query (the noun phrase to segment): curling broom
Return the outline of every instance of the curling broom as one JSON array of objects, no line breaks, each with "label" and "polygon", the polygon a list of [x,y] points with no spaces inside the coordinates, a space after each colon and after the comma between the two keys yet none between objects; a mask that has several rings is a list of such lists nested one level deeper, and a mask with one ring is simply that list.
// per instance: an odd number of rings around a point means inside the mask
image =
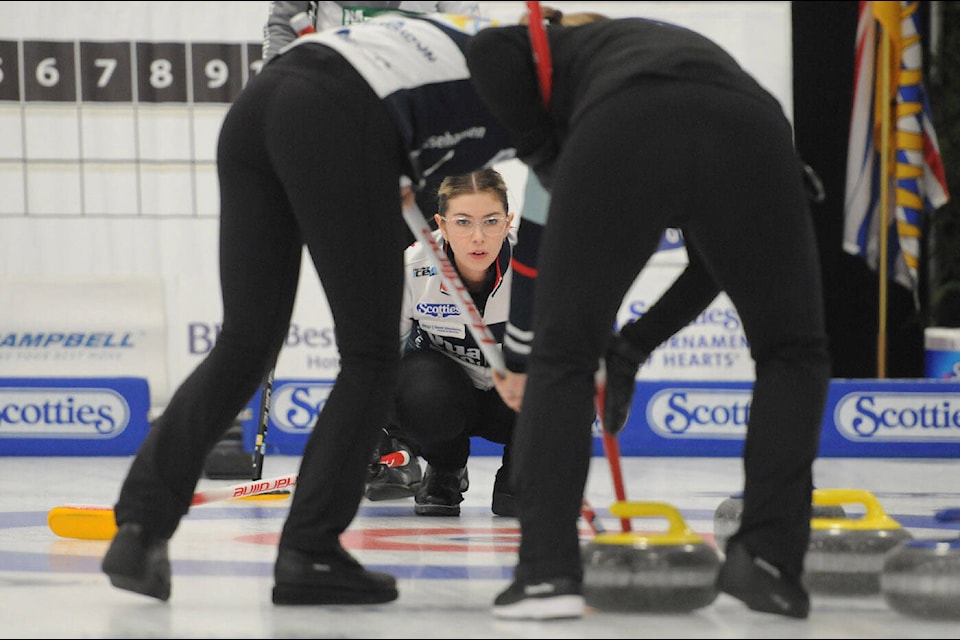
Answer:
[{"label": "curling broom", "polygon": [[[61,505],[50,510],[47,519],[51,531],[59,537],[89,540],[111,540],[117,531],[114,509],[107,506],[77,505]],[[281,490],[288,490],[297,484],[298,474],[289,475],[251,481],[226,487],[213,488],[195,493],[190,506],[194,506],[225,500],[240,499]],[[410,455],[405,451],[398,451],[381,457],[379,463],[391,467],[402,466],[409,463]]]}]

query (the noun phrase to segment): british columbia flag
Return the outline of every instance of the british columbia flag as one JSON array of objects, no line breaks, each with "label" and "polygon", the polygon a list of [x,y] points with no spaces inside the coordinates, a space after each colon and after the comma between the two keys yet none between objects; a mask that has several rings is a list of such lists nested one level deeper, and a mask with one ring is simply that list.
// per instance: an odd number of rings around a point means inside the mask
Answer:
[{"label": "british columbia flag", "polygon": [[[863,258],[872,269],[877,270],[880,258],[880,219],[887,220],[888,273],[896,282],[912,290],[916,301],[924,215],[931,213],[948,202],[949,196],[927,95],[923,84],[922,47],[919,25],[918,2],[862,1],[860,9],[856,39],[854,91],[848,151],[843,246],[846,252]],[[881,171],[881,145],[883,129],[882,102],[876,99],[883,89],[880,38],[889,40],[889,117],[887,123],[889,161],[886,175],[888,213],[881,217],[881,188],[885,173]]]}]

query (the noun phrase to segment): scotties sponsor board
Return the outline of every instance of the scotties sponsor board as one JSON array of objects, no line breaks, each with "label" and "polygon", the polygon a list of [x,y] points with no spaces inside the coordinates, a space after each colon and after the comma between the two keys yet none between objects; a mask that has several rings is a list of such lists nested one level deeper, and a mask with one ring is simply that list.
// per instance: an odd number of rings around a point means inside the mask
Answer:
[{"label": "scotties sponsor board", "polygon": [[[827,457],[952,457],[960,455],[960,382],[922,379],[888,380],[833,379],[830,385],[824,414],[819,455]],[[621,456],[692,456],[714,457],[741,456],[750,414],[753,382],[749,382],[681,381],[637,381],[629,422],[618,437]],[[301,454],[317,417],[333,385],[333,380],[277,380],[275,384],[266,441],[268,453]],[[260,400],[258,392],[251,402],[244,427],[244,447],[251,451],[256,435]],[[472,455],[500,455],[503,446],[478,438],[472,438]],[[599,422],[593,423],[596,456],[604,456]]]},{"label": "scotties sponsor board", "polygon": [[[820,455],[826,457],[953,457],[960,454],[960,382],[922,379],[874,380],[858,379],[833,379],[830,384],[822,425]],[[620,437],[621,454],[626,455],[665,456],[738,456],[742,453],[752,401],[752,382],[639,381],[627,425]]]},{"label": "scotties sponsor board", "polygon": [[31,456],[89,456],[132,455],[137,451],[149,428],[149,387],[146,379],[130,377],[92,378],[0,378],[0,455]]}]

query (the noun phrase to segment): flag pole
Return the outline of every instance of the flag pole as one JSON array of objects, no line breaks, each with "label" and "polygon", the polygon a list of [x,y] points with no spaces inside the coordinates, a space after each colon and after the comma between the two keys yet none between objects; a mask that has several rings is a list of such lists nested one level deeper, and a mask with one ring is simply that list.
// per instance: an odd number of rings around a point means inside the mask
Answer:
[{"label": "flag pole", "polygon": [[887,328],[888,242],[888,234],[890,215],[890,173],[889,169],[890,151],[889,139],[890,135],[890,40],[881,21],[880,30],[881,46],[880,50],[881,84],[878,97],[881,101],[880,211],[879,216],[879,262],[878,267],[879,289],[877,366],[877,378],[882,379],[886,378]]}]

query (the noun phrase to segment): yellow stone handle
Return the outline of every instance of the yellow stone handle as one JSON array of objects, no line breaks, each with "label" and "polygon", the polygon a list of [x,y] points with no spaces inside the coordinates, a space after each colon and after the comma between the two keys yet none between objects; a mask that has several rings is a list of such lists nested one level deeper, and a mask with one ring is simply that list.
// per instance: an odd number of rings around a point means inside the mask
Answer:
[{"label": "yellow stone handle", "polygon": [[611,506],[610,510],[613,515],[622,519],[645,518],[667,519],[668,529],[662,532],[646,532],[636,531],[598,534],[594,540],[598,543],[631,545],[640,548],[655,545],[703,544],[703,538],[691,530],[678,510],[670,504],[659,502],[640,502],[618,501]]},{"label": "yellow stone handle", "polygon": [[869,491],[863,489],[843,488],[834,489],[816,489],[813,493],[813,504],[821,506],[835,506],[847,504],[859,504],[865,507],[864,517],[825,518],[811,518],[811,528],[815,530],[828,530],[833,529],[858,530],[900,529],[901,525],[895,520],[887,515],[877,498]]}]

